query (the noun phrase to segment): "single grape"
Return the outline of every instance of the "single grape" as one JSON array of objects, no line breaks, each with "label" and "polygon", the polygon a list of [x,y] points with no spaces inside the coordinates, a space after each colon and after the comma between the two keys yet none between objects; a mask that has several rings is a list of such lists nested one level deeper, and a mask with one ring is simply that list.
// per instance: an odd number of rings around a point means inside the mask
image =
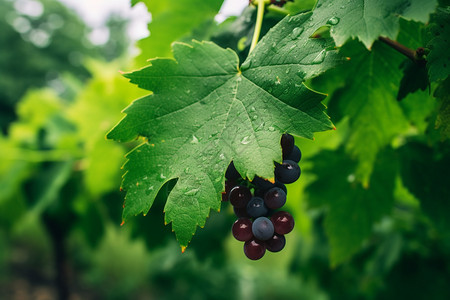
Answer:
[{"label": "single grape", "polygon": [[281,188],[275,187],[267,191],[264,196],[264,202],[267,207],[271,209],[277,209],[282,207],[286,202],[286,194]]},{"label": "single grape", "polygon": [[247,207],[247,212],[251,217],[256,218],[267,215],[268,211],[268,209],[264,203],[264,199],[263,199],[259,197],[254,197],[248,202]]},{"label": "single grape", "polygon": [[252,222],[250,219],[246,218],[241,218],[237,220],[236,220],[232,227],[232,233],[235,238],[240,241],[247,241],[253,238],[252,227]]},{"label": "single grape", "polygon": [[283,183],[287,184],[295,182],[300,176],[301,172],[300,168],[296,162],[289,160],[284,160],[282,164],[276,164],[275,171],[275,173],[276,179]]},{"label": "single grape", "polygon": [[275,233],[269,240],[265,241],[266,249],[271,252],[278,252],[282,250],[285,246],[286,242],[285,236],[284,235],[280,235]]},{"label": "single grape", "polygon": [[292,151],[289,155],[285,157],[283,155],[283,160],[291,160],[297,163],[301,160],[301,157],[302,155],[300,150],[299,147],[295,146],[294,147]]},{"label": "single grape", "polygon": [[257,260],[263,257],[265,253],[266,249],[264,242],[256,240],[257,239],[252,239],[250,240],[245,242],[244,245],[244,252],[247,257],[252,260]]},{"label": "single grape", "polygon": [[239,208],[246,207],[248,203],[252,196],[250,189],[244,186],[234,186],[229,193],[229,200],[232,205]]},{"label": "single grape", "polygon": [[240,175],[239,173],[236,169],[234,165],[234,164],[233,160],[229,165],[226,171],[225,175],[226,179],[231,180],[236,180],[242,177]]},{"label": "single grape", "polygon": [[240,218],[250,218],[250,216],[247,212],[247,207],[237,208],[238,207],[233,207],[234,212],[237,217]]},{"label": "single grape", "polygon": [[275,232],[278,234],[283,235],[288,233],[292,231],[294,227],[294,220],[292,216],[292,215],[285,211],[280,211],[278,212],[277,212],[271,216],[271,220],[273,224]]},{"label": "single grape", "polygon": [[273,237],[274,231],[274,227],[270,219],[269,219],[265,217],[259,217],[253,221],[252,228],[251,227],[252,232],[256,239],[258,239],[262,241],[265,241]]},{"label": "single grape", "polygon": [[294,147],[294,142],[295,144],[294,138],[292,135],[285,133],[287,134],[283,134],[281,140],[280,145],[281,143],[283,157],[287,157],[292,151]]}]

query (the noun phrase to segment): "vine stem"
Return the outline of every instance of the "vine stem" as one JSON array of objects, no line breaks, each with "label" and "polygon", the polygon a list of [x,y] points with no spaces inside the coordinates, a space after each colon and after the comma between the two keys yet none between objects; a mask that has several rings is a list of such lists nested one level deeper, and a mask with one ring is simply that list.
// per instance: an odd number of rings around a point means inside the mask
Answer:
[{"label": "vine stem", "polygon": [[383,42],[392,48],[396,50],[410,59],[414,62],[417,63],[422,64],[427,61],[423,58],[423,57],[425,49],[421,47],[416,50],[411,49],[396,41],[394,41],[388,38],[379,36],[379,40]]},{"label": "vine stem", "polygon": [[257,16],[254,33],[253,36],[252,41],[249,52],[250,54],[258,42],[261,30],[265,7],[268,2],[267,0],[255,0],[254,2],[258,3],[257,4]]}]

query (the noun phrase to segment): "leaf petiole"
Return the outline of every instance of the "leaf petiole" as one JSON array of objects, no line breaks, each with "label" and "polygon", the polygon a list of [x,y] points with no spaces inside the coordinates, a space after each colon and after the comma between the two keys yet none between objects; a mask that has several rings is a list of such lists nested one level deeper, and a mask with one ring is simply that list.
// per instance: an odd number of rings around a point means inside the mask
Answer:
[{"label": "leaf petiole", "polygon": [[256,3],[258,8],[257,9],[257,16],[254,33],[253,35],[252,42],[250,47],[249,54],[255,48],[259,38],[261,30],[263,18],[264,14],[265,6],[271,2],[267,0],[254,0],[253,3],[254,4]]}]

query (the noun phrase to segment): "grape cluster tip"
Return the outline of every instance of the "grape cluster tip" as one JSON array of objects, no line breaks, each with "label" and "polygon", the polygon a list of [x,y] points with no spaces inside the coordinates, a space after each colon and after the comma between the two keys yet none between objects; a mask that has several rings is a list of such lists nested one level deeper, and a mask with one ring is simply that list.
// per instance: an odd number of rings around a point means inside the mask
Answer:
[{"label": "grape cluster tip", "polygon": [[252,260],[257,260],[263,257],[267,251],[274,252],[280,252],[285,246],[286,242],[285,235],[293,230],[294,226],[294,219],[288,212],[279,210],[286,204],[287,190],[285,184],[289,184],[295,182],[300,177],[301,171],[298,164],[301,159],[301,150],[295,145],[293,136],[289,134],[283,134],[281,141],[283,160],[281,164],[275,162],[275,182],[273,183],[256,176],[251,182],[242,178],[236,169],[233,162],[230,163],[226,172],[225,191],[222,195],[222,201],[229,201],[232,206],[237,219],[232,226],[232,234],[236,240],[244,242],[244,252],[247,257]]}]

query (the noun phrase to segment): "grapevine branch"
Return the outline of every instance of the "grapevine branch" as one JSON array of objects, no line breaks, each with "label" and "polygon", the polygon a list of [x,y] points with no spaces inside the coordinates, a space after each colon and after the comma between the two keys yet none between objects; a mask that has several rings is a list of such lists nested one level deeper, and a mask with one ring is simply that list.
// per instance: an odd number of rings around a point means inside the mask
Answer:
[{"label": "grapevine branch", "polygon": [[425,65],[426,64],[426,60],[424,57],[425,53],[426,55],[426,50],[422,47],[420,47],[415,50],[409,48],[398,42],[385,37],[384,37],[379,36],[379,40],[383,42],[392,48],[396,50],[410,59],[414,62],[421,65]]}]

